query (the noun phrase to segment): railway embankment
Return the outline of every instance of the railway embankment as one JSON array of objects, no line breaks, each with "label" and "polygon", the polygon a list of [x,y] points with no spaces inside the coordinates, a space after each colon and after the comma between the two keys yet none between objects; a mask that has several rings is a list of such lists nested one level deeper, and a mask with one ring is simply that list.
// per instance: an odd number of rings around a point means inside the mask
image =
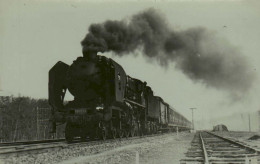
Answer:
[{"label": "railway embankment", "polygon": [[4,163],[10,164],[13,163],[18,164],[33,163],[37,164],[38,163],[67,163],[71,164],[75,163],[80,164],[112,163],[114,164],[118,163],[126,164],[139,162],[140,163],[179,163],[180,159],[184,158],[184,154],[190,146],[190,143],[194,135],[193,133],[182,132],[177,135],[176,133],[159,134],[151,136],[138,137],[118,139],[114,140],[98,141],[82,143],[68,144],[68,146],[65,146],[57,151],[57,149],[51,149],[42,153],[25,153],[7,157],[9,158],[3,159],[5,158],[0,159]]}]

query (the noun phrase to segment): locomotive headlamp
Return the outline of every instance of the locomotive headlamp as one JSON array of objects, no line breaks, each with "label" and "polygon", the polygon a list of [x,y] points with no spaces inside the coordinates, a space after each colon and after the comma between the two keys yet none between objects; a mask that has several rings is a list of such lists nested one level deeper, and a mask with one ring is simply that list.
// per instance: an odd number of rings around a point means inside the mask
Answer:
[{"label": "locomotive headlamp", "polygon": [[102,103],[100,106],[99,104],[96,108],[97,111],[100,111],[104,109],[104,105]]}]

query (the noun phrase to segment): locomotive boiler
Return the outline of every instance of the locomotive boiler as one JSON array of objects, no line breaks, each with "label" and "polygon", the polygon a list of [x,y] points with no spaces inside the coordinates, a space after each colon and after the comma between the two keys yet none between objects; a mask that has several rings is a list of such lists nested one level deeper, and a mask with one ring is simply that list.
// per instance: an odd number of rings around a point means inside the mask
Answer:
[{"label": "locomotive boiler", "polygon": [[[52,108],[52,116],[51,120],[53,124],[53,132],[58,124],[66,124],[65,133],[65,137],[67,141],[71,141],[76,137],[80,137],[83,141],[87,138],[93,139],[97,138],[104,139],[108,137],[112,138],[128,136],[141,135],[155,133],[159,131],[168,131],[177,127],[185,130],[190,129],[190,122],[171,108],[162,98],[154,96],[151,88],[144,82],[126,75],[124,69],[112,59],[97,55],[97,51],[83,51],[83,57],[78,57],[70,66],[60,61],[53,66],[49,72],[49,102]],[[74,100],[68,102],[64,102],[64,98],[67,90],[74,96]]]}]

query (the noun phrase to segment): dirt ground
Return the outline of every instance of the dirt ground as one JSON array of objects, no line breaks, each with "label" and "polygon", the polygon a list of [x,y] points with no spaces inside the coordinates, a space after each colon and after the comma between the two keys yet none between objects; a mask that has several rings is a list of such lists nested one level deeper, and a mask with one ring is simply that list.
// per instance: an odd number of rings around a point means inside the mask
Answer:
[{"label": "dirt ground", "polygon": [[194,135],[193,133],[179,133],[178,135],[175,133],[169,133],[171,134],[166,134],[159,136],[144,138],[142,142],[133,143],[125,145],[119,147],[115,146],[115,148],[98,153],[93,155],[83,156],[78,157],[69,159],[65,161],[59,162],[62,164],[103,164],[114,164],[118,163],[123,164],[133,164],[137,163],[144,164],[148,163],[151,164],[178,164],[180,159],[184,158],[188,148],[190,147],[190,143]]}]

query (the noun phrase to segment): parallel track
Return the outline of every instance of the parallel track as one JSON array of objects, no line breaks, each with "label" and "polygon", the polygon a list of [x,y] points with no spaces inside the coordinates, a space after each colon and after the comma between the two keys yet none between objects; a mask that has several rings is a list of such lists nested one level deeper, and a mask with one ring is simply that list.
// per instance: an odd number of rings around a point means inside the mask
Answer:
[{"label": "parallel track", "polygon": [[209,132],[197,132],[195,135],[193,140],[191,144],[191,147],[186,154],[186,158],[181,160],[181,164],[199,163],[210,164],[226,164],[230,163],[235,164],[243,164],[252,162],[253,163],[260,163],[260,150],[248,146],[243,143],[240,143],[236,141],[223,137],[217,135]]}]

